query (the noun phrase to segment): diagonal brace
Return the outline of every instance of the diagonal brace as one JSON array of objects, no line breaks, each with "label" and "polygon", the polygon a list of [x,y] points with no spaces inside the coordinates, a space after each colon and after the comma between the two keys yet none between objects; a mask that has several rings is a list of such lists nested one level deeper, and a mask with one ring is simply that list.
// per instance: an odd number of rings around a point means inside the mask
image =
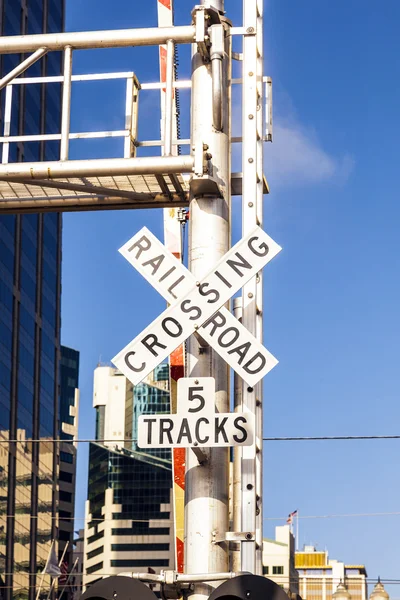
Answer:
[{"label": "diagonal brace", "polygon": [[40,48],[17,66],[0,80],[0,90],[7,86],[12,80],[23,73],[32,65],[45,55],[48,51],[48,49],[44,47]]}]

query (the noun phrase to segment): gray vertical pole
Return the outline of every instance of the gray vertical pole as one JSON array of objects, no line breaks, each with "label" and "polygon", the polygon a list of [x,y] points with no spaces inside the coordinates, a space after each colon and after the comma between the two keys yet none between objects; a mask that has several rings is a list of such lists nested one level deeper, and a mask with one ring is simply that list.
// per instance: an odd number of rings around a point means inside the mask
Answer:
[{"label": "gray vertical pole", "polygon": [[219,11],[220,13],[224,13],[224,0],[201,0],[199,5],[203,5],[207,7],[212,7]]},{"label": "gray vertical pole", "polygon": [[69,150],[70,118],[71,106],[71,90],[72,82],[71,84],[72,70],[72,53],[73,51],[71,46],[66,46],[64,53],[64,64],[63,87],[62,104],[61,127],[60,158],[60,160],[64,161],[68,160]]},{"label": "gray vertical pole", "polygon": [[[233,462],[232,485],[233,506],[232,513],[232,517],[233,521],[232,528],[234,532],[242,532],[242,505],[241,498],[242,492],[241,488],[242,484],[242,448],[239,446],[233,448]],[[234,372],[234,412],[242,412],[242,379]],[[231,555],[231,570],[234,572],[239,572],[242,570],[241,561],[241,551],[240,542],[236,542]],[[242,298],[238,297],[233,299],[233,315],[241,322],[242,320]]]},{"label": "gray vertical pole", "polygon": [[[194,44],[192,56],[192,107],[191,138],[194,149],[202,148],[205,143],[211,156],[212,174],[217,180],[223,197],[203,191],[201,175],[197,180],[196,191],[191,193],[189,243],[189,268],[199,280],[230,248],[230,178],[231,174],[230,153],[230,36],[227,30],[224,56],[222,62],[222,131],[213,128],[213,93],[212,69],[209,61],[205,61]],[[185,573],[207,573],[227,571],[229,567],[227,542],[213,544],[213,533],[221,537],[229,530],[229,501],[229,450],[225,448],[204,449],[207,460],[201,465],[192,450],[188,450],[186,462],[185,505]],[[229,412],[229,374],[227,365],[210,347],[202,348],[193,335],[188,344],[188,376],[213,376],[216,382],[215,408],[220,412]],[[190,600],[203,600],[209,596],[212,589],[210,585],[200,583],[195,585],[190,595]],[[224,2],[212,0],[211,4],[222,11]]]},{"label": "gray vertical pole", "polygon": [[[242,200],[243,230],[244,236],[256,225],[262,226],[263,181],[263,133],[262,129],[263,91],[262,79],[263,57],[262,23],[263,13],[263,0],[243,0],[243,24],[245,31],[243,45],[243,56],[242,153],[243,188]],[[255,414],[256,420],[256,439],[254,445],[242,448],[242,531],[251,532],[253,536],[251,541],[242,544],[242,570],[262,574],[262,382],[252,388],[243,381],[242,394],[243,409]],[[262,342],[262,274],[260,273],[244,286],[242,298],[243,325]]]}]

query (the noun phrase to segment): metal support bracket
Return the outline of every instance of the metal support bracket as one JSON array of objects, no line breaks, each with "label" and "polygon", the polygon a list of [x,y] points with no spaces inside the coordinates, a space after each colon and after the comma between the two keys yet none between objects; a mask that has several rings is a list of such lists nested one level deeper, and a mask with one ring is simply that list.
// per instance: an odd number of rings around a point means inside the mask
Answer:
[{"label": "metal support bracket", "polygon": [[197,44],[199,53],[203,56],[204,60],[209,58],[209,52],[210,40],[208,35],[206,35],[206,13],[204,7],[196,7],[192,14],[194,19],[195,25],[195,40]]},{"label": "metal support bracket", "polygon": [[208,145],[202,142],[196,142],[193,147],[194,159],[194,174],[190,182],[191,189],[194,196],[199,196],[210,195],[224,197],[217,181],[212,175],[212,164],[211,162],[212,156],[208,151]]},{"label": "metal support bracket", "polygon": [[213,107],[213,126],[218,131],[222,131],[223,117],[223,98],[222,65],[225,54],[225,33],[223,25],[212,25],[210,28],[210,34],[211,42],[210,57],[212,68]]},{"label": "metal support bracket", "polygon": [[217,544],[222,543],[227,541],[230,542],[251,542],[255,540],[255,532],[228,532],[220,533],[215,530],[212,534],[212,544]]},{"label": "metal support bracket", "polygon": [[207,463],[208,461],[208,456],[201,448],[195,447],[191,447],[192,452],[193,451],[197,458],[199,463],[199,465],[203,465]]},{"label": "metal support bracket", "polygon": [[194,334],[200,346],[200,348],[204,349],[209,348],[209,345],[200,334],[199,334],[197,330]]},{"label": "metal support bracket", "polygon": [[210,37],[208,33],[208,27],[217,24],[221,24],[221,16],[217,10],[213,8],[200,5],[196,5],[192,12],[192,16],[195,26],[195,42],[197,43],[199,52],[207,63],[210,59]]},{"label": "metal support bracket", "polygon": [[237,61],[242,62],[243,60],[243,53],[233,52],[232,53],[232,59]]}]

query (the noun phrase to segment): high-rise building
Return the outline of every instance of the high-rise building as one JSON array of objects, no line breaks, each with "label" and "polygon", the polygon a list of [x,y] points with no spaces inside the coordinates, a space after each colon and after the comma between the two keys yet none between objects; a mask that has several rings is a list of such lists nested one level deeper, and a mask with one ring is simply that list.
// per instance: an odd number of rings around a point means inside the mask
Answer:
[{"label": "high-rise building", "polygon": [[[58,558],[63,560],[63,567],[69,574],[73,566],[74,524],[76,475],[77,446],[75,442],[78,435],[79,391],[79,352],[61,345],[60,388],[60,439],[63,440],[60,445],[59,482],[59,499],[58,512],[59,516],[58,553]],[[63,595],[63,599],[72,597],[71,588],[67,588]]]},{"label": "high-rise building", "polygon": [[168,413],[171,408],[168,387],[168,367],[162,364],[142,383],[135,387],[116,369],[109,367],[97,367],[94,376],[94,395],[93,404],[96,410],[96,438],[102,443],[91,443],[89,451],[89,471],[88,500],[86,504],[83,583],[86,586],[103,577],[124,572],[153,570],[157,572],[164,568],[173,568],[175,563],[172,488],[172,467],[170,449],[152,453],[140,451],[135,443],[138,417],[142,414],[159,412]]},{"label": "high-rise building", "polygon": [[70,580],[71,587],[73,594],[73,600],[78,600],[82,594],[83,566],[84,568],[84,529],[79,529],[76,533],[79,535],[74,540],[73,563],[74,567]]},{"label": "high-rise building", "polygon": [[[41,587],[37,573],[44,567],[57,531],[56,505],[58,457],[56,447],[50,440],[58,435],[58,399],[60,344],[61,215],[55,214],[0,216],[0,546],[0,569],[4,599],[27,598],[33,600],[40,586],[40,595],[48,597],[49,576],[44,577]],[[61,84],[14,85],[10,135],[26,135],[59,132]],[[0,0],[0,32],[2,36],[62,31],[64,27],[64,0]],[[9,161],[32,161],[58,158],[58,142],[10,143]],[[61,75],[61,57],[59,53],[49,53],[26,72],[28,76]],[[0,62],[1,77],[22,61],[21,55],[2,55]],[[4,90],[0,97],[0,130],[3,134]],[[38,444],[30,440],[43,440]]]},{"label": "high-rise building", "polygon": [[[135,386],[119,371],[115,368],[106,366],[97,367],[94,374],[94,390],[93,405],[96,410],[96,440],[106,439],[105,445],[114,447],[115,443],[122,447],[139,450],[137,443],[138,433],[138,422],[140,415],[170,413],[169,373],[167,364],[161,364],[142,382]],[[171,460],[171,449],[147,449],[148,454],[159,456]]]},{"label": "high-rise building", "polygon": [[289,596],[299,593],[299,576],[295,566],[295,546],[294,537],[290,529],[289,525],[284,525],[275,527],[275,540],[264,538],[263,543],[263,552],[262,556],[263,564],[263,574],[283,588]]},{"label": "high-rise building", "polygon": [[330,559],[327,550],[322,551],[317,549],[313,546],[304,546],[304,550],[296,552],[295,561],[295,565],[299,575],[300,588],[299,592],[303,600],[332,600],[332,595],[335,593],[340,582],[344,584],[351,596],[351,600],[366,600],[368,595],[367,586],[367,573],[364,565],[348,565],[338,560]]},{"label": "high-rise building", "polygon": [[113,449],[91,442],[89,450],[89,469],[88,500],[86,504],[83,585],[86,586],[103,577],[124,572],[142,571],[166,569],[174,569],[174,544],[172,486],[172,468],[171,461],[143,453],[125,449]]}]

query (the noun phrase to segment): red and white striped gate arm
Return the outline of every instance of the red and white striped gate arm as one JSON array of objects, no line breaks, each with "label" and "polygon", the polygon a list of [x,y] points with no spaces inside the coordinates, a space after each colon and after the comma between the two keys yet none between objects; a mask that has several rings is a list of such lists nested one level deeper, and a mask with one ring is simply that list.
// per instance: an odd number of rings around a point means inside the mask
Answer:
[{"label": "red and white striped gate arm", "polygon": [[[173,490],[174,506],[175,544],[175,562],[177,571],[183,572],[184,566],[184,498],[186,453],[184,448],[174,448],[173,453],[173,479],[174,483]],[[177,213],[178,208],[165,208],[164,213],[164,243],[168,250],[177,258],[182,261],[181,248],[182,229]],[[176,412],[177,400],[177,380],[184,376],[184,345],[180,345],[170,356],[170,388],[171,408],[172,412]],[[173,0],[157,0],[158,6],[158,27],[173,27]],[[167,47],[162,44],[159,48],[160,82],[166,84],[167,70]],[[163,139],[165,129],[164,125],[165,119],[166,87],[161,87],[161,139]],[[172,124],[172,139],[177,140],[177,116],[175,111]],[[177,155],[177,146],[172,145],[172,154]]]}]

